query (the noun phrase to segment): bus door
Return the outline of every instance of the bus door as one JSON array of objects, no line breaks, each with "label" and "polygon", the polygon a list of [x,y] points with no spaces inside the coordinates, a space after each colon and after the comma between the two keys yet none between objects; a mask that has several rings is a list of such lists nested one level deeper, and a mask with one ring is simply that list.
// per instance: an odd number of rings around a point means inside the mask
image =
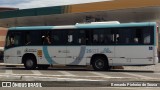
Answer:
[{"label": "bus door", "polygon": [[115,50],[115,59],[113,61],[113,65],[118,66],[123,65],[127,65],[128,64],[127,61],[128,57],[127,59],[127,53],[132,52],[132,51],[128,49],[130,48],[125,47],[128,45],[123,45],[125,41],[124,39],[125,35],[125,32],[123,35],[123,32],[119,30],[120,31],[116,31],[115,38],[116,43]]},{"label": "bus door", "polygon": [[85,37],[85,31],[83,30],[69,30],[68,33],[68,38],[67,45],[68,43],[66,54],[67,52],[66,56],[67,54],[66,59],[66,65],[84,65],[86,64],[86,60],[84,59],[85,49],[86,37],[85,39],[86,35]]},{"label": "bus door", "polygon": [[48,49],[49,54],[52,58],[53,62],[53,64],[65,64],[66,60],[66,53],[67,55],[66,46],[65,45],[67,40],[65,39],[67,39],[66,36],[66,31],[64,30],[54,30],[52,33],[51,38],[51,42],[53,46],[49,46]]},{"label": "bus door", "polygon": [[9,32],[6,39],[8,40],[6,40],[6,44],[5,49],[6,47],[5,54],[5,61],[8,63],[14,63],[12,64],[16,63],[14,64],[21,63],[22,53],[22,47],[18,47],[21,46],[22,42],[21,44],[22,40],[21,42],[22,37],[21,39],[21,33],[19,32]]},{"label": "bus door", "polygon": [[[45,59],[48,59],[49,61],[49,57],[50,55],[52,62],[51,60],[52,64],[54,65],[65,64],[66,60],[66,46],[48,46],[47,51],[48,49],[48,54],[49,56]],[[48,62],[49,64],[50,62],[51,61]]]},{"label": "bus door", "polygon": [[[83,61],[83,55],[82,57],[83,52],[82,54],[83,49],[82,51],[83,47],[84,46],[80,47],[82,46],[68,46],[67,49],[66,63],[68,65],[83,65],[87,62],[85,60],[83,63],[82,59]],[[85,51],[85,50],[84,49],[84,51]]]}]

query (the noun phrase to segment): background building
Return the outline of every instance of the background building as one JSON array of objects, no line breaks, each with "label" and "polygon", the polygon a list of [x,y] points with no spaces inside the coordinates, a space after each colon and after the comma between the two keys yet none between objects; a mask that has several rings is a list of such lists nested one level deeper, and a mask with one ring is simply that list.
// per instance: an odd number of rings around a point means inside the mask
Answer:
[{"label": "background building", "polygon": [[4,27],[21,26],[50,25],[65,25],[78,23],[92,21],[120,21],[121,23],[126,22],[134,22],[153,21],[160,22],[159,20],[160,16],[160,0],[116,0],[112,0],[110,1],[98,2],[82,4],[71,5],[61,6],[48,7],[40,8],[27,9],[10,11],[0,12],[0,26]]},{"label": "background building", "polygon": [[4,45],[5,37],[7,32],[7,28],[4,28],[0,27],[0,49],[3,49],[1,47],[5,46]]},{"label": "background building", "polygon": [[[1,27],[1,24],[0,26],[0,50],[3,49],[5,37],[7,30],[7,28]],[[16,8],[4,7],[0,7],[0,12],[4,12],[8,11],[19,10]]]},{"label": "background building", "polygon": [[17,10],[18,10],[18,8],[14,8],[6,7],[0,7],[0,12],[8,11]]},{"label": "background building", "polygon": [[[118,21],[122,23],[129,22],[137,22],[156,21],[160,26],[160,0],[112,0],[110,1],[98,2],[81,4],[69,5],[61,6],[45,7],[41,8],[25,9],[20,10],[12,8],[14,9],[9,8],[2,12],[0,12],[0,27],[7,27],[5,28],[16,26],[35,26],[64,25],[73,25],[77,23],[89,22],[106,21]],[[4,39],[3,34],[0,40],[3,42]],[[11,11],[8,10],[12,9],[11,10]]]}]

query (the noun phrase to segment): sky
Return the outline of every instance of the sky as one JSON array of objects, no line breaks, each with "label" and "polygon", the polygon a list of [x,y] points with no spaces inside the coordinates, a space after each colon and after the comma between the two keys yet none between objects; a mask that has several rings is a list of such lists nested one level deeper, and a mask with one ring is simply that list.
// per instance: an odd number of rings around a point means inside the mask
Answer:
[{"label": "sky", "polygon": [[32,8],[45,7],[52,6],[67,5],[72,4],[87,3],[92,2],[107,1],[111,1],[109,0],[0,0],[0,7],[12,7],[22,9]]}]

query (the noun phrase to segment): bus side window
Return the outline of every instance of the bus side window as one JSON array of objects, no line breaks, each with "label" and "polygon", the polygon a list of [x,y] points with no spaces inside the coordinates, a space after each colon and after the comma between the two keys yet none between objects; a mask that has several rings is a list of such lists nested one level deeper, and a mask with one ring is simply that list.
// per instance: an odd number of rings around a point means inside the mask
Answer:
[{"label": "bus side window", "polygon": [[73,35],[68,35],[68,43],[72,43],[73,41]]},{"label": "bus side window", "polygon": [[14,36],[11,36],[10,39],[10,46],[9,44],[10,47],[14,46],[15,42],[14,40],[15,40]]},{"label": "bus side window", "polygon": [[54,44],[56,44],[60,41],[60,37],[59,36],[55,34],[54,36],[53,34],[52,42],[53,40]]},{"label": "bus side window", "polygon": [[102,34],[100,34],[100,43],[103,44],[104,42],[104,35]]},{"label": "bus side window", "polygon": [[49,35],[44,35],[46,36],[42,36],[43,42],[44,45],[48,45],[51,44],[51,40]]},{"label": "bus side window", "polygon": [[51,33],[51,39],[52,45],[66,45],[68,43],[68,39],[66,30],[53,30]]},{"label": "bus side window", "polygon": [[13,33],[9,33],[7,36],[6,46],[9,47],[13,47],[14,45],[14,37]]},{"label": "bus side window", "polygon": [[94,44],[98,43],[98,34],[94,34],[93,37],[93,43],[96,43]]},{"label": "bus side window", "polygon": [[30,45],[31,43],[31,41],[30,32],[26,32],[25,37],[25,45]]},{"label": "bus side window", "polygon": [[120,38],[119,34],[116,34],[116,43],[120,43]]},{"label": "bus side window", "polygon": [[139,40],[137,37],[135,38],[134,39],[134,43],[137,44],[138,44]]},{"label": "bus side window", "polygon": [[8,35],[6,39],[6,46],[8,47],[10,44],[10,36]]},{"label": "bus side window", "polygon": [[78,42],[78,44],[83,45],[87,44],[86,43],[86,40],[88,40],[84,37],[79,37]]},{"label": "bus side window", "polygon": [[20,43],[19,39],[20,41],[20,37],[19,36],[15,36],[15,40],[13,41],[14,43],[14,45],[18,46]]},{"label": "bus side window", "polygon": [[79,32],[78,37],[78,44],[83,45],[87,44],[86,43],[87,38],[86,35],[88,33],[84,30],[79,30],[78,34]]},{"label": "bus side window", "polygon": [[149,30],[145,30],[145,32],[143,29],[143,34],[144,42],[143,40],[144,44],[150,44],[151,42],[151,34]]},{"label": "bus side window", "polygon": [[74,30],[68,30],[67,33],[68,41],[67,39],[67,44],[72,45],[76,45],[82,43],[82,39],[80,38],[79,37],[80,33],[77,33],[80,31]]},{"label": "bus side window", "polygon": [[50,36],[51,32],[49,31],[42,31],[42,37],[41,35],[42,40],[42,44],[45,45],[50,45],[52,43],[51,40],[51,34]]},{"label": "bus side window", "polygon": [[21,34],[22,33],[18,32],[16,34],[15,32],[14,41],[14,45],[18,46],[22,45],[21,38],[22,40],[21,35]]},{"label": "bus side window", "polygon": [[7,44],[8,47],[12,47],[21,45],[21,40],[20,36],[21,38],[21,33],[16,32],[14,33],[10,33],[8,37],[6,38],[8,39]]}]

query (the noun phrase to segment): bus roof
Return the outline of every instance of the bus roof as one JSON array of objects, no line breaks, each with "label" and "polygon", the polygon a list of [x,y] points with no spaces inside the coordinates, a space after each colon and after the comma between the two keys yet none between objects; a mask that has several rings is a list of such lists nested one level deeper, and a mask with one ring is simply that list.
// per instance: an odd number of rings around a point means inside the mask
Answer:
[{"label": "bus roof", "polygon": [[122,27],[133,27],[148,26],[155,26],[156,24],[156,22],[143,22],[139,23],[128,23],[114,24],[99,23],[93,23],[95,24],[88,23],[80,24],[72,25],[58,26],[34,26],[20,27],[12,27],[8,29],[10,30],[41,30],[56,29],[78,29],[89,28],[87,29],[92,28],[107,28]]}]

